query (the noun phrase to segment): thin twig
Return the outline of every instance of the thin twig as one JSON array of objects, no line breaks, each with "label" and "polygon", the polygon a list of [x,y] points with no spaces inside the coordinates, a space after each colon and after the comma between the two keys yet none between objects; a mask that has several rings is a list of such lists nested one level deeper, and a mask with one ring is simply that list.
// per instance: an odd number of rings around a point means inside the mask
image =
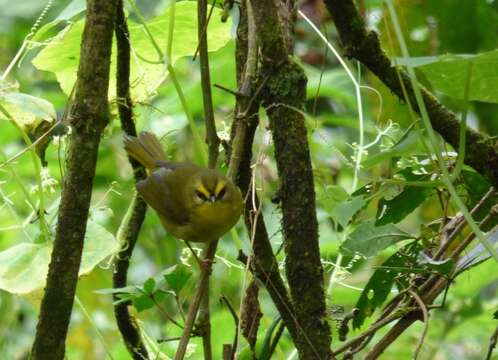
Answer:
[{"label": "thin twig", "polygon": [[380,329],[390,323],[402,317],[406,312],[397,312],[399,313],[394,313],[386,317],[385,317],[371,325],[366,331],[354,338],[348,341],[340,347],[332,352],[332,356],[336,356],[359,343],[365,338],[376,333]]},{"label": "thin twig", "polygon": [[422,300],[417,293],[411,290],[408,290],[409,294],[413,297],[419,306],[421,311],[422,311],[424,324],[424,329],[421,335],[417,344],[417,346],[413,355],[413,360],[417,359],[424,341],[427,333],[429,323],[428,322],[428,312],[427,308],[425,304]]},{"label": "thin twig", "polygon": [[[464,227],[466,224],[462,216],[461,220],[455,227],[451,233],[448,237],[446,241],[437,252],[434,256],[434,260],[439,260],[445,253],[448,248],[456,237]],[[470,213],[471,215],[475,215],[482,207],[489,198],[495,194],[495,190],[492,186],[488,191],[473,208]]]},{"label": "thin twig", "polygon": [[[219,145],[220,141],[217,135],[214,114],[209,67],[207,36],[207,27],[209,19],[206,19],[207,5],[207,0],[198,0],[198,46],[200,58],[201,83],[203,99],[205,124],[206,126],[206,140],[209,149],[208,164],[209,168],[215,168],[218,156]],[[202,334],[204,353],[204,360],[210,360],[212,357],[209,304],[209,273],[207,269],[201,267],[201,274],[196,294],[194,300],[190,305],[185,326],[175,358],[176,359],[183,359],[193,325],[200,307],[198,323],[202,330]],[[213,261],[217,246],[218,240],[206,245],[204,261]]]},{"label": "thin twig", "polygon": [[224,303],[227,307],[229,310],[231,315],[234,320],[236,329],[234,339],[231,348],[231,352],[229,358],[230,360],[234,360],[235,354],[237,347],[239,332],[239,318],[233,307],[225,295],[221,295],[220,301]]},{"label": "thin twig", "polygon": [[[208,285],[208,281],[210,274],[210,270],[206,267],[201,267],[201,273],[193,299],[189,307],[183,332],[175,355],[175,360],[183,360],[194,324],[197,313],[204,293]],[[203,251],[202,259],[213,261],[218,241],[217,240],[208,244],[206,248]]]}]

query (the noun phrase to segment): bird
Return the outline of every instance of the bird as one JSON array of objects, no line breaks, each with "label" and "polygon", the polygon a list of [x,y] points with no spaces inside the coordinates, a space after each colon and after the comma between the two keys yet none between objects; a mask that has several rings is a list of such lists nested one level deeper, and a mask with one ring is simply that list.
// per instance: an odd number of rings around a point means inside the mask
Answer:
[{"label": "bird", "polygon": [[137,136],[124,136],[124,147],[129,156],[135,159],[147,169],[148,177],[135,183],[137,191],[147,204],[155,210],[163,227],[172,235],[187,242],[199,242],[206,243],[211,242],[219,238],[231,229],[237,222],[243,210],[243,201],[240,189],[228,178],[216,170],[203,167],[187,162],[177,162],[169,161],[157,137],[149,132],[142,132]]}]

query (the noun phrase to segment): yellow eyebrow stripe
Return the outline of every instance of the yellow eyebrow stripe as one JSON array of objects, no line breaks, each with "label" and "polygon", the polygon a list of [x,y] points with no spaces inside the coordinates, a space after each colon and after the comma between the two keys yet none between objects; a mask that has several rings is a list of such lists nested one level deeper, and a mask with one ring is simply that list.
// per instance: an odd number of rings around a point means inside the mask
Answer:
[{"label": "yellow eyebrow stripe", "polygon": [[215,190],[215,196],[218,196],[222,189],[225,187],[226,183],[223,181],[221,181],[217,183]]},{"label": "yellow eyebrow stripe", "polygon": [[209,198],[211,194],[210,193],[203,184],[200,184],[197,190],[201,192],[206,198]]}]

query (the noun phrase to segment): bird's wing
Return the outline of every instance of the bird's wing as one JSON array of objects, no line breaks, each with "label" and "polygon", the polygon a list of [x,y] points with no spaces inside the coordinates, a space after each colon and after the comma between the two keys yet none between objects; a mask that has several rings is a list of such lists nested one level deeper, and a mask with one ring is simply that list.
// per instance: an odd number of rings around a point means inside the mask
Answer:
[{"label": "bird's wing", "polygon": [[172,191],[166,178],[172,174],[172,170],[163,167],[152,172],[148,178],[137,183],[137,189],[139,193],[143,198],[152,208],[169,221],[179,225],[185,225],[189,223],[189,219],[188,212],[183,203],[178,200],[179,194],[172,196]]}]

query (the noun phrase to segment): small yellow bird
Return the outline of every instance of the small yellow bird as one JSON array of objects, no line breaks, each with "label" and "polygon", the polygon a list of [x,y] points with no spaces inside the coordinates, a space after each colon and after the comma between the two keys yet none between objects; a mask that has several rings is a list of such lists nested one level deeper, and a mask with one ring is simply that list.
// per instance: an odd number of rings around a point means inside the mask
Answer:
[{"label": "small yellow bird", "polygon": [[158,213],[161,222],[165,229],[177,238],[190,242],[207,242],[214,241],[231,229],[237,222],[242,212],[243,202],[240,190],[226,177],[214,170],[198,166],[185,162],[174,162],[168,161],[165,153],[156,136],[148,132],[141,132],[138,137],[125,136],[124,142],[125,148],[129,155],[141,163],[148,171],[149,176],[144,180],[139,181],[136,186],[139,193],[145,201],[149,205]]}]

